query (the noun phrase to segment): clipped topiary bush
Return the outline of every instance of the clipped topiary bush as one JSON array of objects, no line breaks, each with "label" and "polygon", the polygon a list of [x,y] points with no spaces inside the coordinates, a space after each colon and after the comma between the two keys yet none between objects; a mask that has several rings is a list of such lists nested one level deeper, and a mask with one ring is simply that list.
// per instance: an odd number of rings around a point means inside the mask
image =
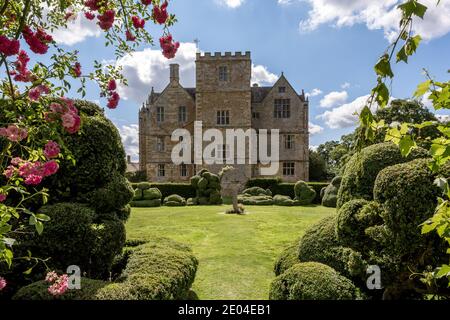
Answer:
[{"label": "clipped topiary bush", "polygon": [[[37,258],[48,259],[47,264],[49,268],[64,271],[71,265],[79,265],[83,273],[93,278],[105,278],[109,273],[114,256],[120,253],[125,241],[125,230],[124,223],[130,215],[129,203],[136,194],[125,177],[126,163],[125,153],[119,132],[112,122],[105,117],[102,109],[93,103],[77,100],[74,105],[79,109],[82,120],[82,127],[80,133],[71,135],[61,132],[60,140],[71,151],[73,159],[61,160],[59,172],[45,180],[42,185],[48,189],[50,202],[40,208],[35,208],[37,212],[50,216],[51,220],[45,223],[43,235],[31,234],[23,235],[21,241],[14,246],[18,255],[25,256],[28,250]],[[33,261],[22,261],[13,273],[19,274],[26,270],[23,265],[32,266]],[[41,266],[37,266],[32,276],[40,277],[44,271]],[[16,282],[19,286],[25,278]]]},{"label": "clipped topiary bush", "polygon": [[353,283],[348,279],[342,276],[332,268],[326,265],[312,262],[296,264],[278,277],[272,282],[270,290],[270,300],[353,300],[359,298],[359,292]]},{"label": "clipped topiary bush", "polygon": [[143,199],[143,193],[141,189],[134,189],[134,194],[133,201],[138,201]]},{"label": "clipped topiary bush", "polygon": [[238,203],[245,205],[259,205],[263,206],[268,205],[273,205],[273,198],[270,196],[264,195],[254,196],[244,195],[239,195],[238,198]]},{"label": "clipped topiary bush", "polygon": [[110,181],[103,187],[96,189],[89,193],[81,195],[79,198],[82,202],[86,202],[99,213],[116,211],[130,203],[135,195],[135,193],[125,176],[118,173],[112,173],[110,179]]},{"label": "clipped topiary bush", "polygon": [[[125,153],[118,130],[111,121],[104,117],[103,113],[92,111],[98,109],[91,104],[84,102],[76,101],[75,106],[81,110],[83,126],[80,134],[72,135],[65,135],[62,137],[66,145],[71,152],[75,161],[75,165],[71,160],[62,161],[58,173],[45,181],[46,186],[50,191],[52,201],[66,201],[75,198],[80,194],[84,194],[103,187],[111,178],[111,174],[115,173],[124,176],[126,168],[126,157]],[[81,104],[90,106],[86,108],[81,106]],[[85,114],[83,110],[88,110],[89,114]]]},{"label": "clipped topiary bush", "polygon": [[298,253],[299,239],[282,251],[282,253],[280,254],[275,262],[274,267],[274,272],[276,276],[280,275],[296,264],[301,262],[300,261],[298,257]]},{"label": "clipped topiary bush", "polygon": [[321,193],[324,192],[321,196],[322,200],[322,205],[326,207],[328,207],[335,208],[337,204],[337,196],[340,186],[342,179],[342,177],[335,177],[332,181],[326,188],[322,189]]},{"label": "clipped topiary bush", "polygon": [[143,195],[142,199],[145,200],[149,200],[162,199],[162,195],[161,191],[157,188],[150,188],[143,191]]},{"label": "clipped topiary bush", "polygon": [[353,199],[358,199],[373,200],[373,189],[376,177],[381,170],[385,168],[393,165],[410,161],[419,158],[426,158],[427,154],[426,150],[419,148],[413,150],[410,155],[406,158],[402,156],[398,146],[392,143],[382,143],[370,146],[353,155],[346,166],[342,178],[341,186],[338,193],[337,208],[341,207],[345,203]]},{"label": "clipped topiary bush", "polygon": [[123,272],[121,277],[122,281],[100,289],[96,294],[96,299],[107,300],[176,300],[185,299],[195,278],[198,262],[188,247],[184,245],[165,239],[157,239],[133,250],[128,259],[127,265]]},{"label": "clipped topiary bush", "polygon": [[12,299],[19,300],[52,300],[56,299],[63,300],[176,300],[185,299],[195,278],[198,262],[188,247],[168,239],[158,238],[127,251],[122,257],[123,261],[117,262],[127,267],[122,272],[117,282],[110,282],[93,280],[86,278],[81,278],[81,290],[68,290],[63,296],[56,298],[48,293],[48,284],[43,281],[36,282],[20,289]]},{"label": "clipped topiary bush", "polygon": [[[390,258],[377,257],[385,267],[385,272],[398,281],[409,272],[410,268],[417,270],[422,270],[428,265],[440,265],[446,262],[445,250],[441,239],[435,233],[422,235],[419,225],[433,216],[437,205],[437,198],[441,191],[434,183],[436,175],[431,172],[428,166],[429,161],[425,159],[419,159],[410,162],[389,167],[381,171],[376,180],[374,190],[374,197],[381,207],[380,215],[383,222],[383,232],[370,233],[371,237],[383,245],[383,252]],[[443,176],[449,176],[447,171]]]},{"label": "clipped topiary bush", "polygon": [[337,216],[330,216],[325,218],[318,223],[314,225],[306,231],[299,244],[298,255],[299,260],[303,262],[317,262],[325,264],[333,268],[343,275],[352,279],[365,271],[365,263],[359,253],[349,248],[343,246],[339,241],[335,232]]},{"label": "clipped topiary bush", "polygon": [[70,265],[78,265],[84,273],[94,278],[102,277],[109,272],[114,256],[120,253],[125,241],[125,228],[123,222],[117,218],[96,221],[97,214],[93,209],[84,204],[72,203],[60,203],[42,207],[38,212],[49,216],[51,220],[46,223],[45,230],[40,236],[34,235],[23,238],[19,246],[20,250],[30,250],[37,257],[52,257],[46,264],[54,270],[65,270]]},{"label": "clipped topiary bush", "polygon": [[294,189],[295,195],[295,199],[296,204],[301,205],[307,205],[312,204],[316,196],[316,191],[305,182],[304,181],[300,181],[295,184]]},{"label": "clipped topiary bush", "polygon": [[[220,179],[218,175],[212,173],[205,169],[203,169],[190,179],[191,185],[196,191],[196,195],[197,201],[194,202],[200,205],[217,205],[222,204],[222,199],[220,193],[221,190]],[[191,202],[193,205],[194,201]]]},{"label": "clipped topiary bush", "polygon": [[253,187],[251,188],[245,189],[242,193],[242,194],[250,196],[272,196],[272,192],[268,189],[266,189],[266,190],[259,187]]},{"label": "clipped topiary bush", "polygon": [[173,207],[186,206],[187,203],[185,199],[182,197],[178,195],[172,195],[170,196],[165,198],[164,201],[164,205],[166,206]]},{"label": "clipped topiary bush", "polygon": [[281,206],[293,206],[295,205],[295,201],[290,198],[289,196],[276,195],[273,197],[273,201],[274,205]]}]

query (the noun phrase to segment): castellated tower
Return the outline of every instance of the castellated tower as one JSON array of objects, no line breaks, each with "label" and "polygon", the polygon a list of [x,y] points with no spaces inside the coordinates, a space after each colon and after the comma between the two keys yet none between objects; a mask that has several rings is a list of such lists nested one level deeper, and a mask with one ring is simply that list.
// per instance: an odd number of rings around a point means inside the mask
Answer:
[{"label": "castellated tower", "polygon": [[[196,106],[197,120],[203,121],[203,130],[213,128],[222,131],[225,138],[226,129],[242,129],[246,131],[252,127],[251,106],[251,55],[249,51],[244,53],[238,52],[234,53],[228,52],[223,53],[217,52],[213,54],[209,53],[197,54],[196,65]],[[240,171],[240,175],[245,180],[251,177],[251,165],[248,164],[249,160],[248,150],[249,141],[246,141],[246,147],[247,153],[245,159],[246,165],[233,164],[234,168]],[[214,172],[219,171],[224,165],[202,166]],[[224,156],[231,152],[229,141],[224,141]],[[233,153],[236,160],[237,158],[237,145],[236,145]]]}]

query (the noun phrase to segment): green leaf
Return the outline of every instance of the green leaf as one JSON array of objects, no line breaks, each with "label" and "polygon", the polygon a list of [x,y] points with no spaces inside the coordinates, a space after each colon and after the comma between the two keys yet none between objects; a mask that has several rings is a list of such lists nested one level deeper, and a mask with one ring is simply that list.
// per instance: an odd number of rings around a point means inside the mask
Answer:
[{"label": "green leaf", "polygon": [[402,10],[404,17],[409,17],[413,15],[415,15],[423,19],[424,16],[427,10],[426,6],[420,3],[415,0],[410,0],[398,6],[399,9]]},{"label": "green leaf", "polygon": [[360,120],[361,124],[365,126],[369,126],[372,123],[373,119],[373,115],[369,107],[366,105],[361,111],[360,116]]},{"label": "green leaf", "polygon": [[36,214],[36,218],[41,221],[47,222],[51,220],[50,217],[44,214]]},{"label": "green leaf", "polygon": [[387,55],[382,56],[374,67],[376,74],[382,77],[388,77],[393,78],[394,75],[392,71],[389,59],[389,55],[385,54]]},{"label": "green leaf", "polygon": [[426,224],[422,226],[422,231],[421,229],[422,234],[426,234],[431,232],[435,230],[436,228],[436,224],[432,223],[434,224]]},{"label": "green leaf", "polygon": [[37,232],[38,232],[39,235],[41,235],[43,231],[44,227],[43,223],[40,221],[36,221],[35,227]]},{"label": "green leaf", "polygon": [[413,96],[414,97],[419,98],[423,96],[429,89],[431,85],[431,80],[428,80],[424,82],[420,84],[419,84]]},{"label": "green leaf", "polygon": [[32,272],[34,267],[32,267],[23,272],[23,274],[28,275],[32,273],[30,272]]},{"label": "green leaf", "polygon": [[450,266],[448,265],[444,265],[437,270],[439,270],[437,274],[436,275],[437,278],[441,278],[446,276],[450,276]]},{"label": "green leaf", "polygon": [[399,147],[403,156],[406,157],[410,154],[412,150],[416,145],[416,143],[412,140],[411,136],[407,135],[402,138],[401,139],[399,143]]},{"label": "green leaf", "polygon": [[384,83],[380,83],[374,90],[376,94],[375,100],[381,108],[385,107],[388,104],[390,95],[387,87]]}]

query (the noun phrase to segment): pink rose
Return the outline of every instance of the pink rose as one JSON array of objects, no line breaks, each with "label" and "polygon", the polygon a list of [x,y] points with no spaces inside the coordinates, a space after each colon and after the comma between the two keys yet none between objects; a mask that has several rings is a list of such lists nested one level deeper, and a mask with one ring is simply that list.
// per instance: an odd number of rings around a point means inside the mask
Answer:
[{"label": "pink rose", "polygon": [[2,291],[7,285],[7,284],[6,280],[2,277],[0,277],[0,291]]},{"label": "pink rose", "polygon": [[46,162],[43,166],[43,173],[44,177],[50,176],[54,174],[58,171],[59,167],[58,163],[54,160],[53,160]]},{"label": "pink rose", "polygon": [[50,141],[45,145],[44,150],[44,154],[47,159],[50,159],[55,158],[59,155],[60,151],[60,147],[59,147],[58,143],[57,143],[53,141]]}]

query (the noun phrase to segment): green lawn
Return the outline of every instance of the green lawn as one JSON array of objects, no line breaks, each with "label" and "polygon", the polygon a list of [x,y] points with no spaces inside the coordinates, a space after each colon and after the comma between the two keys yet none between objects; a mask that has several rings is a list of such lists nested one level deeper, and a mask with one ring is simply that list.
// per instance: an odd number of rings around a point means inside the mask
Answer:
[{"label": "green lawn", "polygon": [[205,206],[207,207],[159,208],[134,208],[130,219],[127,225],[127,237],[132,240],[139,239],[144,239],[156,236],[167,237],[190,245],[199,261],[199,267],[193,289],[200,299],[267,299],[270,283],[275,278],[272,270],[275,259],[285,246],[301,236],[308,227],[325,216],[331,214],[335,210],[319,206],[311,207],[266,207],[246,206],[248,214],[243,216],[231,215],[225,215],[223,211],[231,206]]}]

